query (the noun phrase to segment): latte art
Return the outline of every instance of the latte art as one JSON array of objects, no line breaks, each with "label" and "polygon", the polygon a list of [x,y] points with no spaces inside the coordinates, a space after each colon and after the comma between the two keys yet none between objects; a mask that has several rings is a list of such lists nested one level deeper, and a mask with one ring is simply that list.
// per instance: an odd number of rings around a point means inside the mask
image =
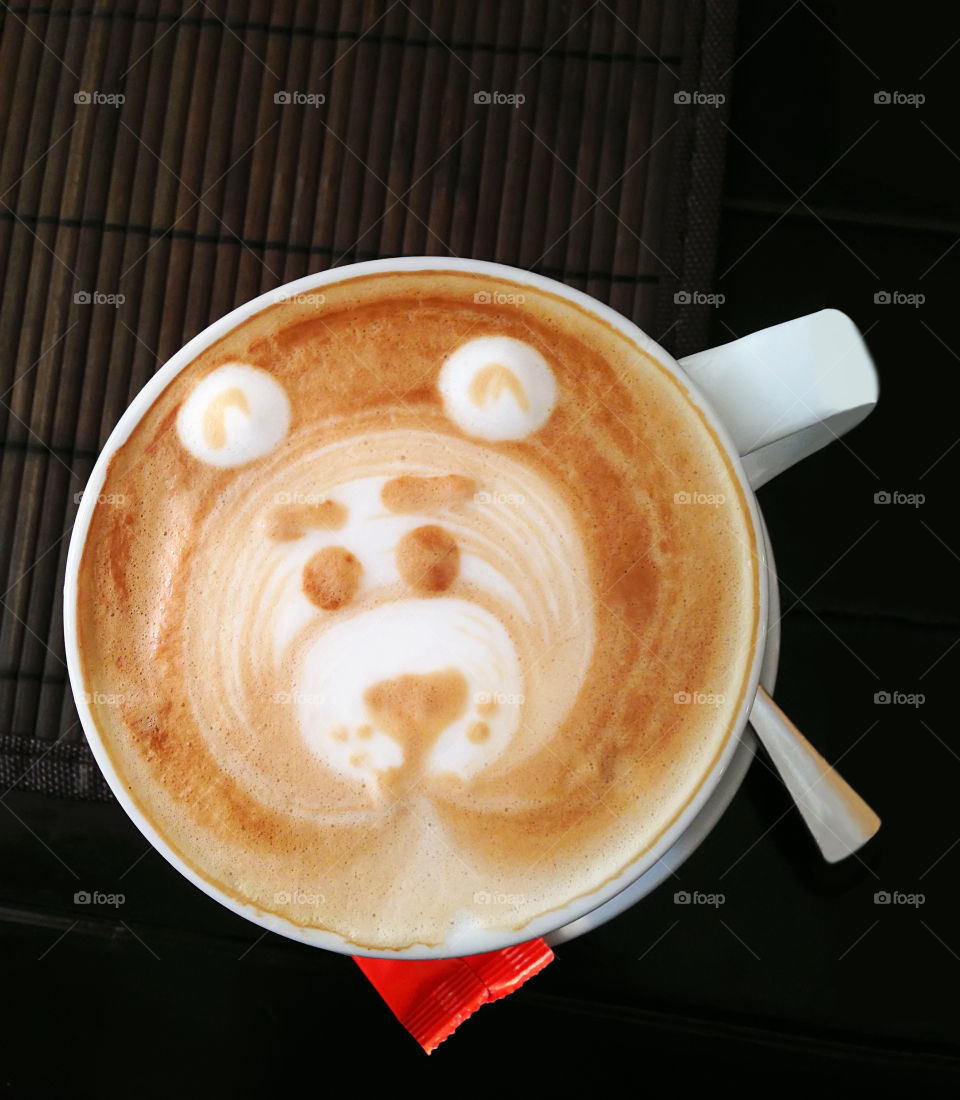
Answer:
[{"label": "latte art", "polygon": [[[91,519],[78,576],[78,648],[94,721],[128,792],[169,846],[202,877],[240,902],[368,949],[475,942],[478,935],[516,929],[611,880],[651,845],[689,802],[730,733],[752,660],[759,588],[752,527],[739,484],[709,426],[672,377],[620,333],[573,304],[526,287],[522,309],[492,309],[470,275],[428,272],[355,278],[270,306],[203,352],[168,385],[110,460],[99,501]],[[721,505],[679,504],[692,487]],[[676,699],[708,696],[717,706],[677,706]]]},{"label": "latte art", "polygon": [[[248,475],[237,475],[205,522],[184,594],[183,670],[189,681],[200,682],[211,666],[230,671],[221,691],[199,693],[192,709],[218,764],[260,802],[280,811],[314,814],[328,795],[351,812],[379,807],[386,792],[451,777],[468,778],[502,758],[517,761],[539,748],[573,705],[591,658],[594,630],[586,557],[573,519],[562,500],[524,465],[455,436],[399,429],[391,432],[364,432],[318,447],[309,431]],[[266,727],[288,748],[301,741],[325,768],[310,791],[286,784],[258,751]],[[496,698],[523,698],[523,705],[497,705]],[[549,650],[552,662],[538,671],[539,658]],[[522,498],[523,508],[492,502]],[[290,698],[297,705],[276,711]]]},{"label": "latte art", "polygon": [[543,426],[553,409],[556,399],[555,381],[548,363],[529,343],[505,337],[481,337],[466,342],[447,359],[440,372],[438,384],[447,414],[469,435],[492,441],[517,440],[527,437]]},{"label": "latte art", "polygon": [[222,468],[245,464],[268,453],[275,448],[287,433],[290,419],[290,407],[286,393],[267,372],[245,364],[226,364],[203,379],[180,410],[177,426],[181,442],[190,453],[205,462]]}]

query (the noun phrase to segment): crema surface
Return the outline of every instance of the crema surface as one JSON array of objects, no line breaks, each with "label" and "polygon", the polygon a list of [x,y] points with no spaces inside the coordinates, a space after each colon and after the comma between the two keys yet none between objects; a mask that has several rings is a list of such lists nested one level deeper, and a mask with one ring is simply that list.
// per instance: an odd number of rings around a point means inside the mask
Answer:
[{"label": "crema surface", "polygon": [[79,573],[77,617],[82,671],[97,728],[126,790],[171,848],[206,880],[246,904],[372,949],[448,943],[481,931],[511,930],[600,887],[652,845],[692,798],[730,734],[752,664],[758,613],[758,565],[749,512],[727,458],[701,414],[668,372],[605,322],[560,297],[485,276],[430,272],[362,276],[275,304],[235,328],[174,378],[112,458],[87,535]]}]

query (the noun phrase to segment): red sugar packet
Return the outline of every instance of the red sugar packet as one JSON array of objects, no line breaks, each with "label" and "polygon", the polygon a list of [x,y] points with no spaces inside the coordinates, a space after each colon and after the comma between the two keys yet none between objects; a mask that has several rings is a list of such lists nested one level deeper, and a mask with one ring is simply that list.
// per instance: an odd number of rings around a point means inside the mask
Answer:
[{"label": "red sugar packet", "polygon": [[508,995],[545,967],[554,957],[552,950],[542,939],[535,939],[522,944],[487,953],[455,958],[415,961],[372,958],[355,956],[354,960],[399,1020],[429,1055],[433,1050],[482,1005]]}]

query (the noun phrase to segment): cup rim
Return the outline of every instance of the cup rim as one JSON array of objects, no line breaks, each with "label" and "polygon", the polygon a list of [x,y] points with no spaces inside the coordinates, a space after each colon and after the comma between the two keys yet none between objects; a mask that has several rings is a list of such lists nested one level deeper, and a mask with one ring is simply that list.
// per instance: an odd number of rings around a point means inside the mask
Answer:
[{"label": "cup rim", "polygon": [[[701,811],[729,766],[747,724],[759,682],[767,631],[769,583],[765,546],[756,498],[729,432],[704,395],[682,369],[677,360],[632,321],[586,293],[540,274],[494,262],[437,256],[408,256],[359,262],[313,273],[277,287],[243,303],[198,333],[163,364],[134,397],[105,442],[84,489],[69,544],[63,590],[64,640],[70,686],[87,742],[115,798],[149,843],[190,882],[226,908],[266,929],[297,941],[350,955],[413,960],[449,957],[505,948],[557,930],[610,901],[661,859]],[[127,790],[104,745],[87,700],[77,644],[77,588],[79,567],[92,515],[112,457],[170,382],[206,349],[251,316],[291,296],[372,274],[445,271],[483,275],[529,286],[564,299],[612,326],[675,378],[689,401],[701,412],[726,454],[741,488],[749,516],[757,571],[758,611],[753,641],[753,656],[736,716],[729,726],[721,749],[680,811],[643,852],[595,890],[547,911],[511,933],[472,932],[468,943],[414,944],[402,949],[377,949],[355,944],[330,931],[297,925],[273,913],[231,897],[197,872],[158,831]]]}]

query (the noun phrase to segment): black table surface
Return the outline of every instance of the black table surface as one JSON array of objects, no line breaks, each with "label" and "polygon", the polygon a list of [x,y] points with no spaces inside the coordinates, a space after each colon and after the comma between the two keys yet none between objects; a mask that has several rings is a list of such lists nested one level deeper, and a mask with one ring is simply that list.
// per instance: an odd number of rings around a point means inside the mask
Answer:
[{"label": "black table surface", "polygon": [[[960,14],[953,5],[743,0],[740,10],[717,282],[713,343],[828,306],[848,312],[864,332],[881,376],[881,403],[865,424],[759,491],[779,567],[783,613],[778,702],[884,819],[881,832],[857,857],[825,866],[768,762],[759,757],[726,815],[675,877],[621,917],[558,950],[556,960],[523,990],[469,1020],[428,1062],[348,959],[267,935],[205,898],[153,852],[117,805],[71,802],[15,790],[0,814],[0,955],[5,989],[1,1082],[16,1096],[193,1095],[210,1087],[237,1094],[307,1088],[321,1095],[359,1069],[372,1088],[400,1081],[487,1092],[648,1083],[783,1080],[830,1095],[858,1082],[882,1091],[933,1092],[957,1084],[960,962],[960,831],[956,813],[960,750],[952,684],[960,669],[957,531],[953,489],[960,463],[954,380],[960,367],[955,288],[960,274],[959,143],[953,108],[960,50]],[[103,906],[79,919],[71,898],[78,889],[124,894],[122,914]],[[680,890],[723,895],[722,906],[677,905]]]}]

